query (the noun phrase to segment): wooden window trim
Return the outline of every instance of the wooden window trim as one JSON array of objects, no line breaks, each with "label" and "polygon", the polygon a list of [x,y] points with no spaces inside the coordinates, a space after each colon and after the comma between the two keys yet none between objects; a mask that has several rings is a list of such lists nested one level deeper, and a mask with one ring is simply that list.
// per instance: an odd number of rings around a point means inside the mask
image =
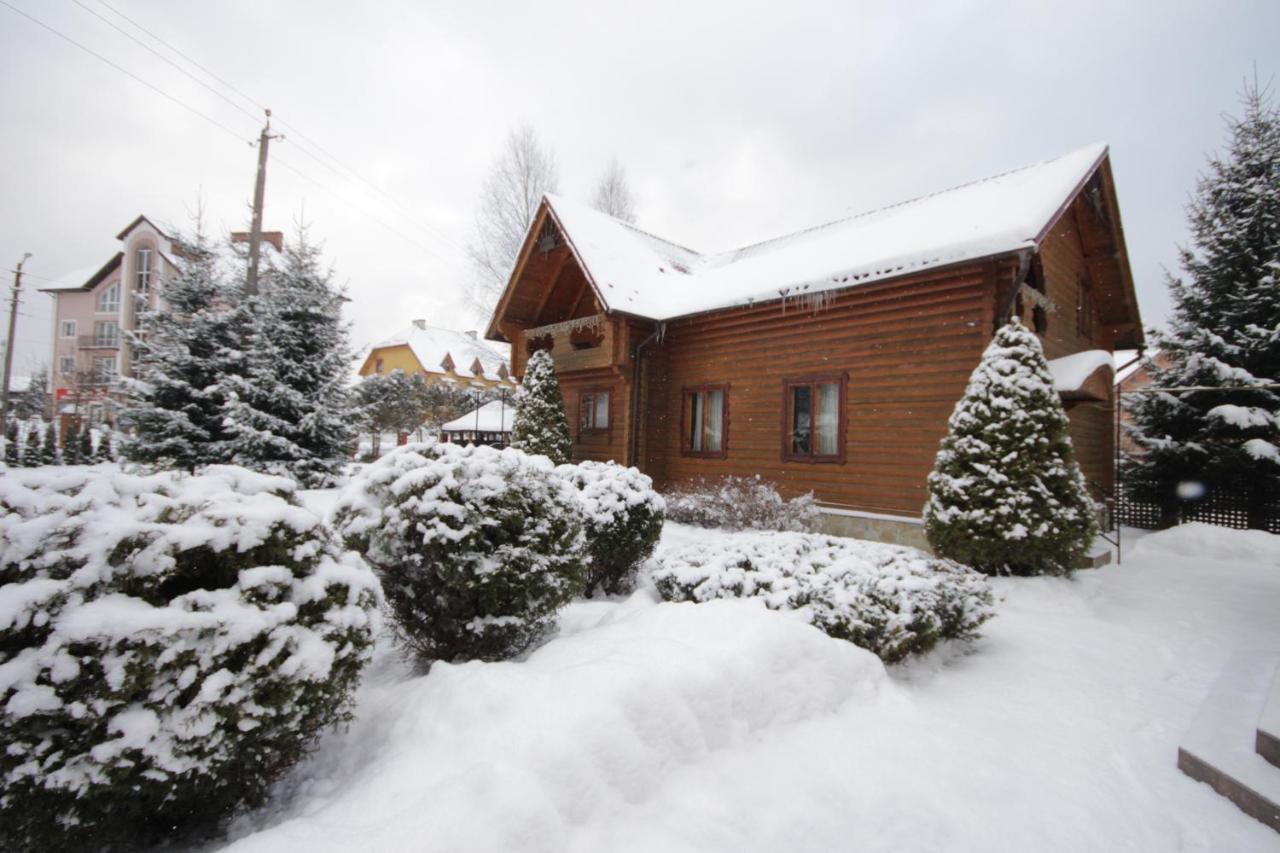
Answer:
[{"label": "wooden window trim", "polygon": [[[681,455],[685,457],[721,459],[727,458],[729,448],[730,428],[730,383],[705,383],[700,385],[682,386],[680,402],[681,410],[680,427]],[[721,446],[718,451],[693,450],[689,438],[689,425],[690,409],[688,402],[690,395],[697,393],[706,394],[713,391],[723,392]]]},{"label": "wooden window trim", "polygon": [[[845,464],[846,460],[848,372],[783,378],[783,387],[781,459],[785,462],[799,462],[809,464]],[[838,416],[836,441],[837,449],[836,454],[800,454],[791,451],[790,434],[790,425],[792,421],[792,388],[807,386],[811,388],[810,401],[810,423],[816,426],[816,413],[817,399],[816,386],[822,384],[837,384],[839,389]]]},{"label": "wooden window trim", "polygon": [[[612,432],[615,421],[614,390],[611,386],[600,386],[581,389],[578,394],[577,434],[581,437],[608,435]],[[593,408],[595,396],[603,393],[608,395],[608,426],[602,428],[597,427],[583,428],[584,400],[591,399]]]}]

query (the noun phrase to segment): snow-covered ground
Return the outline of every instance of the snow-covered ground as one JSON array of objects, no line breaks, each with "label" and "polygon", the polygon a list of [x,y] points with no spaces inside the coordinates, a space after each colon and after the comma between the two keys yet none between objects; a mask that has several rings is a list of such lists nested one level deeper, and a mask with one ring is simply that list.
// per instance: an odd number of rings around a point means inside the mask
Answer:
[{"label": "snow-covered ground", "polygon": [[[906,666],[886,669],[870,654],[748,600],[664,605],[645,590],[624,601],[577,602],[563,614],[559,636],[521,662],[436,666],[428,676],[416,676],[385,646],[361,690],[356,721],[295,772],[271,807],[237,822],[228,851],[694,851],[993,851],[1238,851],[1279,849],[1280,837],[1174,767],[1177,744],[1221,666],[1237,648],[1280,648],[1280,537],[1189,525],[1132,542],[1123,564],[1062,579],[999,579],[997,614],[972,648],[942,650]],[[668,524],[662,547],[727,535]],[[331,496],[308,492],[306,504],[323,510]]]}]

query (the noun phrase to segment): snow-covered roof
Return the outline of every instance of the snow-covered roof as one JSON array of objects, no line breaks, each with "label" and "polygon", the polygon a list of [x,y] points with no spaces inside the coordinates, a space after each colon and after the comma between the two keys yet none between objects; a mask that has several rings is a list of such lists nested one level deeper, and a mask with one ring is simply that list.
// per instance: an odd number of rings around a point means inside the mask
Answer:
[{"label": "snow-covered roof", "polygon": [[549,194],[545,201],[608,309],[659,320],[753,302],[804,296],[947,264],[1036,247],[1053,220],[1106,157],[1107,147],[1099,142],[1047,161],[728,252],[705,255],[646,232],[585,205]]},{"label": "snow-covered roof", "polygon": [[479,375],[492,380],[500,380],[499,369],[506,364],[506,357],[496,346],[465,333],[433,326],[419,325],[415,323],[392,336],[373,345],[372,350],[398,346],[408,346],[426,373],[444,373],[446,357],[452,362],[454,373],[465,378],[474,378],[478,375],[471,369],[477,358],[483,370]]},{"label": "snow-covered roof", "polygon": [[1086,350],[1049,361],[1048,365],[1054,380],[1055,389],[1061,394],[1081,391],[1088,378],[1101,368],[1114,369],[1112,353],[1104,350]]},{"label": "snow-covered roof", "polygon": [[471,431],[490,432],[511,432],[516,411],[512,401],[497,400],[484,404],[477,410],[473,410],[443,425],[440,430],[447,432],[467,432]]},{"label": "snow-covered roof", "polygon": [[121,259],[121,255],[117,253],[104,265],[97,265],[74,270],[57,276],[54,280],[46,282],[38,289],[43,292],[69,291],[83,289],[91,280],[101,277],[110,272]]}]

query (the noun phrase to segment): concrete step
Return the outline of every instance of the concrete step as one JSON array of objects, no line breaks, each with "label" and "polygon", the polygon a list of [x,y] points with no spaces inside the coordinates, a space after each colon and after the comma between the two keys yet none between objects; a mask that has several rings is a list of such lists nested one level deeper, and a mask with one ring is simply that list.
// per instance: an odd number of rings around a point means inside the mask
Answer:
[{"label": "concrete step", "polygon": [[1216,681],[1182,742],[1178,752],[1178,767],[1191,778],[1206,783],[1246,813],[1280,832],[1280,768],[1269,763],[1256,749],[1258,727],[1280,665],[1280,651],[1268,650],[1239,653],[1230,660]]},{"label": "concrete step", "polygon": [[1255,751],[1273,765],[1280,769],[1280,668],[1277,668],[1257,724],[1255,739]]}]

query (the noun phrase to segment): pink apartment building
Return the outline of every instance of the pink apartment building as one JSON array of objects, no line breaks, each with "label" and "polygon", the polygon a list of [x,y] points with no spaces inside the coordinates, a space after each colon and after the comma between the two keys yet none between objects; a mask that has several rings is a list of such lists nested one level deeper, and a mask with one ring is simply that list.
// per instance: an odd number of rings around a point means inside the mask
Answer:
[{"label": "pink apartment building", "polygon": [[95,423],[116,421],[120,376],[130,376],[130,353],[124,333],[135,328],[135,319],[142,308],[155,306],[164,280],[175,275],[172,238],[141,214],[116,236],[122,248],[100,268],[76,271],[41,289],[55,297],[54,338],[50,376],[57,416],[79,417]]},{"label": "pink apartment building", "polygon": [[[92,423],[116,423],[121,398],[119,378],[131,376],[131,353],[126,332],[134,331],[140,311],[158,306],[164,283],[176,276],[175,255],[177,242],[142,214],[117,235],[121,249],[101,267],[72,272],[40,290],[55,297],[54,338],[50,375],[56,414],[60,419],[79,418]],[[264,232],[264,275],[269,275],[283,248],[282,232]],[[247,244],[248,234],[235,232],[230,235],[231,244]]]}]

